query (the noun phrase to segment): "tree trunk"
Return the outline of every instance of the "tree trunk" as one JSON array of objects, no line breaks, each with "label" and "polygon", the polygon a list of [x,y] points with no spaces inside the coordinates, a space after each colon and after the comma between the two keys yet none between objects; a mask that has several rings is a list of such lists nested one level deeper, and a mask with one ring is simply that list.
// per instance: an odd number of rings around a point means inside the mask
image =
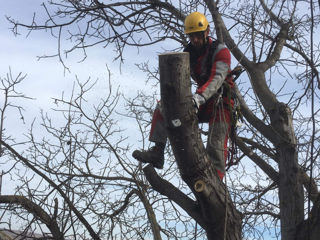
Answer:
[{"label": "tree trunk", "polygon": [[283,103],[277,103],[275,107],[270,112],[271,124],[278,134],[278,143],[276,147],[279,158],[279,195],[280,205],[281,227],[281,235],[283,240],[295,240],[297,233],[297,226],[303,222],[304,216],[304,202],[302,181],[300,180],[299,163],[298,165],[297,142],[294,133],[291,112],[288,106]]},{"label": "tree trunk", "polygon": [[189,53],[167,53],[159,56],[161,96],[161,101],[163,108],[163,113],[169,138],[182,179],[185,181],[196,197],[203,220],[203,226],[209,239],[221,240],[225,239],[230,240],[236,240],[241,239],[241,218],[239,213],[235,208],[232,202],[224,184],[219,178],[213,164],[209,159],[204,146],[202,142],[198,127],[198,123],[194,108],[192,104],[189,62]]}]

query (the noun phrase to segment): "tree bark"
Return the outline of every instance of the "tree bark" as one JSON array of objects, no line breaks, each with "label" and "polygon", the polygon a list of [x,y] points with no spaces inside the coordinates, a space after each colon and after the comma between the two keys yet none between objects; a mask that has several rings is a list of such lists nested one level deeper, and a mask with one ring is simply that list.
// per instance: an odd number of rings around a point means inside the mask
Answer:
[{"label": "tree bark", "polygon": [[196,197],[203,220],[202,225],[207,233],[208,239],[223,240],[221,239],[234,240],[241,239],[241,219],[240,214],[235,208],[226,189],[226,187],[219,178],[213,164],[209,159],[204,146],[202,142],[198,127],[198,123],[194,108],[192,104],[191,96],[191,88],[189,62],[189,53],[167,53],[159,56],[161,96],[161,103],[163,107],[163,113],[169,138],[182,179],[185,181]]},{"label": "tree bark", "polygon": [[279,181],[279,196],[280,204],[281,226],[281,231],[282,239],[287,240],[292,240],[296,239],[297,230],[297,226],[303,222],[304,216],[304,202],[302,182],[300,179],[300,174],[298,162],[297,143],[294,133],[291,112],[288,106],[283,103],[278,102],[270,112],[271,124],[278,134],[279,143],[276,147],[279,158],[279,172],[280,176]]}]

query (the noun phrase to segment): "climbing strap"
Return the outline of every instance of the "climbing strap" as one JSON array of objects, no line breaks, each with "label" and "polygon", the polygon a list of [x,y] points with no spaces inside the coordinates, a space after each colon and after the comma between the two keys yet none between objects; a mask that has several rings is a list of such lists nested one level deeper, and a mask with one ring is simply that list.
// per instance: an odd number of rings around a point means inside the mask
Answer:
[{"label": "climbing strap", "polygon": [[[225,81],[223,85],[223,90],[224,94],[227,98],[227,106],[230,113],[230,130],[229,137],[231,141],[231,147],[228,153],[228,160],[227,164],[226,169],[227,170],[232,166],[237,164],[238,162],[234,161],[234,156],[237,152],[236,145],[236,138],[237,124],[239,121],[243,122],[243,117],[241,111],[239,102],[235,93],[228,83]],[[235,82],[244,70],[241,66],[236,66],[227,76],[227,78],[232,76],[233,82]],[[231,100],[233,101],[233,105],[232,107]]]}]

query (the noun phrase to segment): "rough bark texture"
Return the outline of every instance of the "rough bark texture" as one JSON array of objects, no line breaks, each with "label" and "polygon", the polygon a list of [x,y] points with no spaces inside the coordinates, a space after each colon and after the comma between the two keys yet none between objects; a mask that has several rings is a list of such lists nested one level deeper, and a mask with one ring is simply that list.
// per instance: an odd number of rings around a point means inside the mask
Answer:
[{"label": "rough bark texture", "polygon": [[271,112],[271,123],[278,134],[279,143],[277,146],[277,152],[279,155],[279,171],[280,175],[279,188],[280,210],[281,220],[281,228],[282,238],[286,240],[294,240],[296,237],[297,226],[304,220],[304,204],[302,183],[300,179],[298,160],[296,141],[293,128],[290,109],[282,103],[278,103],[275,108]]},{"label": "rough bark texture", "polygon": [[215,169],[208,157],[200,136],[197,119],[192,105],[189,60],[189,53],[169,53],[159,56],[161,94],[161,98],[166,126],[169,138],[181,176],[193,192],[197,199],[202,220],[201,224],[207,233],[208,239],[230,239],[234,240],[241,239],[241,218],[239,213],[235,208],[223,183],[218,177]]}]

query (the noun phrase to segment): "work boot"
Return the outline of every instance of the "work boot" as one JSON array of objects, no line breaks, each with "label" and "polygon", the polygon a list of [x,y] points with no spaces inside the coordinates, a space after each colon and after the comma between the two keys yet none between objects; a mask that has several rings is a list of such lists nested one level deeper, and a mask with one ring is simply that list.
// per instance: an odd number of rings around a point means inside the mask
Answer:
[{"label": "work boot", "polygon": [[133,157],[137,160],[144,163],[148,163],[152,164],[155,168],[162,169],[164,164],[164,154],[165,144],[160,143],[156,143],[156,145],[145,151],[135,150],[132,154]]}]

